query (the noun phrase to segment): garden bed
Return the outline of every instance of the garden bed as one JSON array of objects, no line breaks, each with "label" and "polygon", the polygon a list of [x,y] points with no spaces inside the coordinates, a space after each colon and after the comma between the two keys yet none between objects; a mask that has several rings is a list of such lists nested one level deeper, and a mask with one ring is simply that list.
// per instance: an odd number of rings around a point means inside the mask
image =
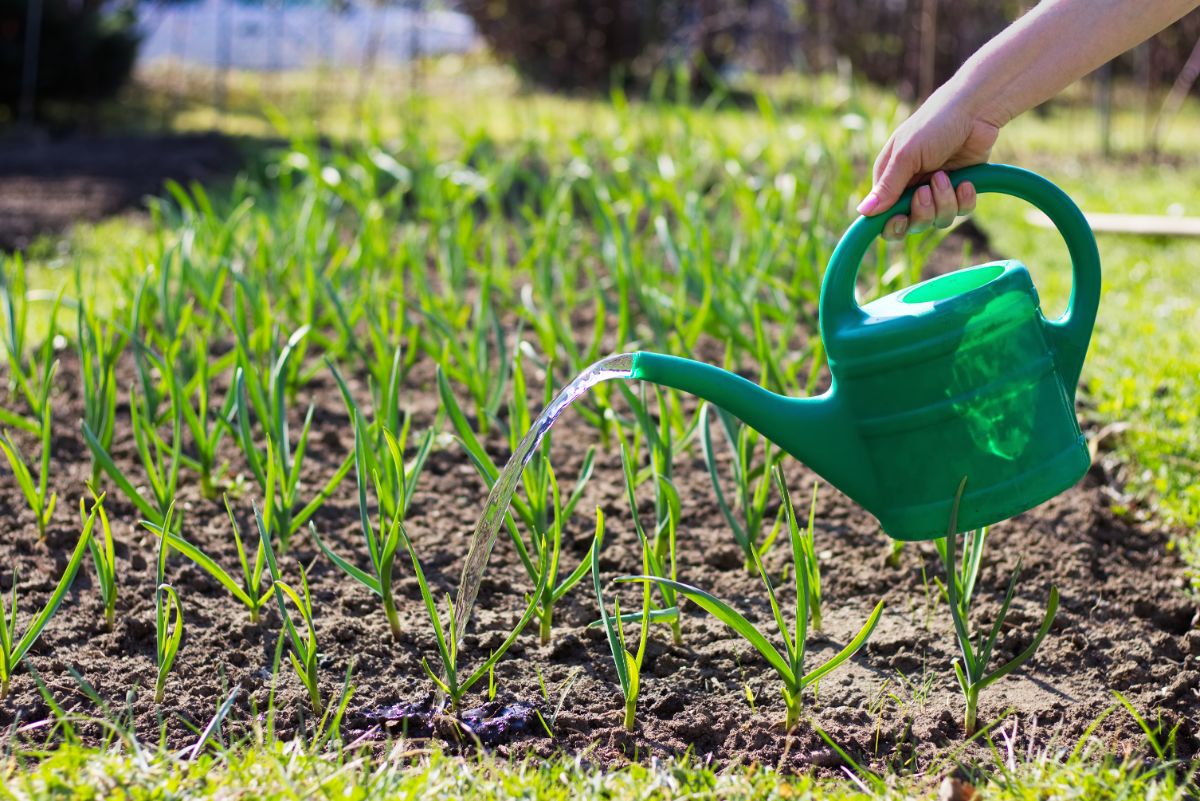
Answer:
[{"label": "garden bed", "polygon": [[[1032,662],[983,692],[979,719],[1015,734],[1014,747],[1071,747],[1122,692],[1165,742],[1172,728],[1178,757],[1195,756],[1200,664],[1200,631],[1168,533],[1116,513],[1102,471],[1096,467],[1079,485],[1046,504],[992,528],[976,598],[981,621],[991,622],[1019,559],[1022,579],[995,659],[1010,659],[1033,640],[1052,583],[1062,598],[1051,633]],[[683,645],[671,645],[667,627],[652,629],[634,732],[621,728],[623,704],[603,632],[586,626],[599,615],[589,581],[582,582],[558,604],[551,645],[540,647],[532,626],[498,664],[496,704],[532,704],[554,735],[534,715],[488,737],[501,754],[564,750],[603,764],[685,753],[718,763],[756,762],[792,771],[836,768],[842,761],[806,720],[786,737],[778,680],[755,651],[693,605],[683,606]],[[105,501],[116,538],[119,591],[115,631],[106,631],[93,568],[86,560],[69,597],[32,651],[31,662],[65,709],[120,717],[128,702],[136,732],[153,740],[162,726],[172,744],[189,744],[235,685],[241,689],[224,728],[226,737],[245,731],[268,706],[280,619],[272,602],[258,624],[209,576],[179,554],[170,558],[166,578],[181,594],[185,621],[183,644],[161,707],[152,702],[155,673],[154,576],[156,536],[135,524],[140,515],[118,492]],[[961,755],[961,698],[950,666],[956,652],[949,616],[934,581],[942,567],[931,544],[907,545],[891,567],[889,542],[870,515],[822,481],[815,521],[826,600],[825,631],[810,637],[810,650],[825,659],[843,646],[882,597],[888,606],[866,649],[824,680],[805,708],[833,741],[863,765],[928,768],[935,759]],[[402,641],[393,642],[377,599],[334,567],[305,533],[282,558],[285,576],[298,580],[297,561],[308,567],[314,600],[322,693],[336,697],[349,663],[355,689],[343,727],[348,738],[383,743],[404,733],[395,705],[423,705],[432,687],[419,662],[436,654],[415,579],[404,561],[397,567]],[[0,543],[0,589],[8,592],[14,567],[20,575],[23,616],[49,595],[79,536],[78,497],[92,466],[78,427],[82,404],[76,360],[64,351],[58,377],[52,479],[61,501],[44,543],[38,540],[32,514],[10,481],[1,484],[0,510],[11,532]],[[419,485],[406,525],[437,596],[455,592],[469,536],[486,491],[458,443],[441,437]],[[711,591],[765,624],[771,615],[760,580],[743,570],[741,553],[719,513],[698,445],[676,457],[675,482],[683,503],[679,578]],[[565,567],[571,570],[591,547],[594,507],[603,509],[609,529],[599,568],[605,579],[640,571],[640,548],[633,533],[617,449],[601,447],[585,497],[566,528]],[[523,608],[529,582],[503,532],[483,583],[462,656],[469,666],[499,645]],[[310,491],[324,483],[354,446],[341,396],[327,370],[301,390],[293,409],[316,405],[304,480]],[[222,502],[203,499],[186,473],[178,495],[184,535],[230,568],[237,560]],[[313,519],[322,537],[343,555],[362,553],[353,472]],[[555,430],[552,457],[561,482],[569,485],[597,432],[569,412]],[[0,704],[0,726],[45,720],[50,714],[27,670],[18,670],[11,696]],[[274,701],[276,732],[287,736],[311,717],[306,694],[284,663]],[[402,392],[418,431],[431,423],[438,405],[433,363],[416,364]],[[1132,717],[1120,709],[1095,731],[1118,753],[1145,749],[1145,736]],[[133,476],[141,475],[126,408],[120,407],[113,456]],[[813,475],[790,459],[784,469],[796,498],[807,498]],[[254,532],[250,492],[231,500],[244,532]],[[104,714],[81,692],[73,669],[111,706]],[[244,468],[240,451],[227,439],[224,450],[235,475]],[[782,542],[766,562],[776,576],[785,566]],[[507,458],[507,445],[496,435],[487,441],[495,460]],[[79,729],[98,741],[105,733],[99,725]],[[453,727],[434,726],[434,737],[446,738]],[[351,390],[367,398],[362,381],[351,380]],[[466,705],[484,704],[478,686]],[[23,434],[18,440],[28,453],[37,447]]]}]

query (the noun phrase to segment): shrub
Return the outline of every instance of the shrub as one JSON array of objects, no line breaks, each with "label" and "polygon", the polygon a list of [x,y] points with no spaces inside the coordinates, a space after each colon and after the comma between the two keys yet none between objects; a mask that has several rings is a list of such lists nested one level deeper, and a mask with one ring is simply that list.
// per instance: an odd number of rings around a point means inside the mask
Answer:
[{"label": "shrub", "polygon": [[724,66],[745,26],[748,11],[762,0],[463,0],[461,5],[471,16],[495,54],[511,62],[522,76],[538,85],[557,90],[607,90],[615,81],[627,88],[647,88],[653,75],[666,65],[683,65],[694,80]]},{"label": "shrub", "polygon": [[[103,8],[101,0],[43,0],[35,98],[39,104],[50,101],[89,102],[111,97],[129,78],[136,58],[140,37],[136,28],[136,17],[131,4],[115,10]],[[0,106],[16,109],[21,101],[29,8],[28,0],[0,0]]]}]

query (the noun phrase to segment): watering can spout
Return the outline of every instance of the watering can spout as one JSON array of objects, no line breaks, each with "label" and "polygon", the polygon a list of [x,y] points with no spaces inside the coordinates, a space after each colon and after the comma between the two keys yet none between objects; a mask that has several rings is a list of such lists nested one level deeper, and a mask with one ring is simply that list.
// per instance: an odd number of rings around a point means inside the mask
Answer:
[{"label": "watering can spout", "polygon": [[693,394],[725,410],[809,467],[842,492],[864,506],[869,506],[874,490],[871,472],[859,469],[866,458],[863,445],[843,404],[838,402],[832,389],[821,396],[795,399],[773,393],[736,374],[698,361],[655,353],[639,352],[634,355],[631,377]]}]

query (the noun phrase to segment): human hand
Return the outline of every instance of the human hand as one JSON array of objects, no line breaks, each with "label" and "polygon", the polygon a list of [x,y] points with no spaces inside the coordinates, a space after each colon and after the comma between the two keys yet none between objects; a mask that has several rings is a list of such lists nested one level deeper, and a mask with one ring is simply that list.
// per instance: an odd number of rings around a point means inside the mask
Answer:
[{"label": "human hand", "polygon": [[918,184],[909,215],[895,215],[885,224],[883,238],[893,240],[934,227],[947,228],[960,216],[966,216],[975,209],[976,191],[970,182],[961,182],[956,191],[944,171],[986,162],[999,133],[999,126],[971,114],[955,99],[953,90],[947,85],[937,92],[892,134],[875,163],[873,188],[856,209],[863,215],[872,216],[887,211],[907,187]]}]

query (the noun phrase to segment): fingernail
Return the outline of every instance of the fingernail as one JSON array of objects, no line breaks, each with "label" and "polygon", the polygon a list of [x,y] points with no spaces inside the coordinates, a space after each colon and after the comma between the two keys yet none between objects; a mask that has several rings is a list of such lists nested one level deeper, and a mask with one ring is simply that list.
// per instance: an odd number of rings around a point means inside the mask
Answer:
[{"label": "fingernail", "polygon": [[897,219],[892,222],[890,227],[894,236],[899,237],[903,235],[907,227],[907,221],[904,219]]},{"label": "fingernail", "polygon": [[922,206],[928,206],[932,205],[932,192],[928,186],[921,186],[916,190],[915,198],[917,203]]},{"label": "fingernail", "polygon": [[861,201],[856,210],[861,214],[867,215],[874,211],[877,207],[879,202],[877,194],[873,190]]},{"label": "fingernail", "polygon": [[934,181],[938,188],[944,190],[952,188],[950,180],[945,172],[939,171],[934,175]]}]

